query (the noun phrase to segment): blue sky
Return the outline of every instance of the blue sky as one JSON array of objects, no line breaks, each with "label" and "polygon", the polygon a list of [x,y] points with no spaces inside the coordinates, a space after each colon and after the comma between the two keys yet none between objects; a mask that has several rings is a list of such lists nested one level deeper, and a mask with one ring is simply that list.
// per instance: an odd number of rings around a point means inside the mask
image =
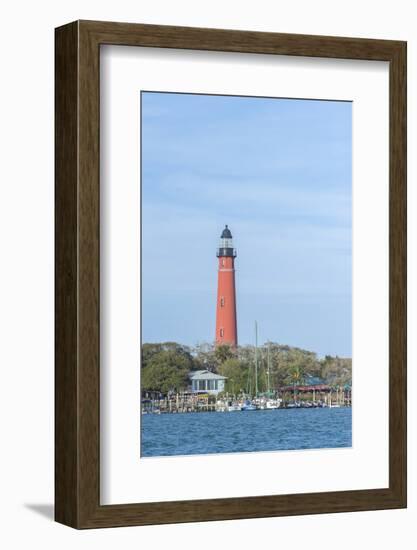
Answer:
[{"label": "blue sky", "polygon": [[301,347],[325,355],[351,356],[351,239],[352,105],[348,102],[254,98],[142,92],[142,336],[144,342],[175,341],[190,345],[214,341],[217,273],[216,249],[221,231],[227,222],[231,230],[237,250],[236,269],[238,336],[240,344],[254,343],[254,321],[258,320],[259,342],[272,341]]}]

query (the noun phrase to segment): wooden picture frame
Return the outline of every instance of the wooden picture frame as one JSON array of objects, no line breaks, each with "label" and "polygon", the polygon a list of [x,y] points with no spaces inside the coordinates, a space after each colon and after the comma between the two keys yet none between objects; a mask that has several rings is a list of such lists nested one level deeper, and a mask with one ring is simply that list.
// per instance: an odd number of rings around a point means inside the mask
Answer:
[{"label": "wooden picture frame", "polygon": [[[91,528],[281,516],[399,508],[406,507],[406,42],[393,41],[148,25],[85,21],[77,21],[56,29],[56,226],[55,439],[55,517],[57,521],[75,528]],[[389,125],[389,438],[389,488],[377,489],[253,497],[114,505],[100,505],[99,490],[100,403],[99,304],[99,205],[100,201],[99,168],[99,66],[100,46],[105,44],[298,56],[389,61]]]}]

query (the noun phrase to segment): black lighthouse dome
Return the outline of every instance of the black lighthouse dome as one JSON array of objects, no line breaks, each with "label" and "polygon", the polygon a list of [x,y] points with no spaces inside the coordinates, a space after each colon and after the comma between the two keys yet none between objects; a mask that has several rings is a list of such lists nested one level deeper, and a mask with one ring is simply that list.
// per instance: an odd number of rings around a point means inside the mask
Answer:
[{"label": "black lighthouse dome", "polygon": [[233,246],[232,234],[230,230],[226,224],[221,234],[220,240],[219,247],[217,251],[217,257],[236,257],[236,252]]},{"label": "black lighthouse dome", "polygon": [[225,227],[222,232],[221,237],[223,239],[232,239],[232,235],[230,229],[229,229],[227,224],[226,223]]}]

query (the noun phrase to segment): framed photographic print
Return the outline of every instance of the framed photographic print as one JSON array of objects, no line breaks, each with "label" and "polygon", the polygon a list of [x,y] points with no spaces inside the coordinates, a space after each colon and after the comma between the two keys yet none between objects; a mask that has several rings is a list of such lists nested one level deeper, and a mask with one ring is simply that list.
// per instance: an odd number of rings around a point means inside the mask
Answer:
[{"label": "framed photographic print", "polygon": [[406,43],[393,41],[83,21],[56,28],[56,521],[78,528],[90,528],[398,508],[406,507]]}]

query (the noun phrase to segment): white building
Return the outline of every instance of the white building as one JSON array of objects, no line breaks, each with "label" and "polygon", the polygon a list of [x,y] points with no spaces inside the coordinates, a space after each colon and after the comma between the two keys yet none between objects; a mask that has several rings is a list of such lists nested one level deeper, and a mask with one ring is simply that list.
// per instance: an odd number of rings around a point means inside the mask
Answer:
[{"label": "white building", "polygon": [[225,383],[226,377],[213,373],[207,370],[191,371],[189,376],[191,383],[191,388],[193,392],[197,393],[201,392],[208,393],[216,395],[221,392],[225,390]]}]

